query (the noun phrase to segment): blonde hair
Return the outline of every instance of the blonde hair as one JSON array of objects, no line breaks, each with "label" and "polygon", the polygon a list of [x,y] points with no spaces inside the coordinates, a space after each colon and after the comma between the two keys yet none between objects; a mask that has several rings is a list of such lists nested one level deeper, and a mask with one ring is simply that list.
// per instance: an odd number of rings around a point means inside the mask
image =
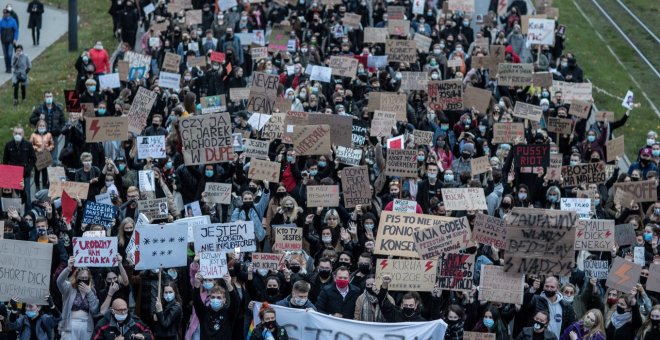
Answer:
[{"label": "blonde hair", "polygon": [[327,225],[329,224],[327,222],[330,217],[336,217],[337,219],[337,223],[336,227],[340,227],[342,224],[338,213],[336,209],[329,209],[325,214],[323,222]]},{"label": "blonde hair", "polygon": [[297,221],[298,215],[301,212],[295,199],[288,195],[286,196],[280,200],[280,206],[283,210],[285,208],[284,204],[289,201],[293,202],[293,206],[294,208],[290,215],[290,220],[293,222]]},{"label": "blonde hair", "polygon": [[583,339],[588,340],[594,338],[600,333],[604,338],[605,334],[603,313],[598,309],[592,309],[587,311],[582,318],[582,321],[586,320],[589,313],[593,314],[596,320],[592,328],[588,332],[584,334]]},{"label": "blonde hair", "polygon": [[79,268],[77,268],[71,276],[69,280],[73,288],[77,288],[78,284],[78,277],[81,273],[86,272],[87,272],[88,277],[89,281],[89,287],[93,289],[93,283],[92,274],[89,268],[83,267]]},{"label": "blonde hair", "polygon": [[133,219],[130,217],[126,217],[121,221],[118,232],[118,245],[123,247],[124,245],[128,244],[129,240],[126,239],[126,236],[124,231],[124,227],[125,225],[130,223],[131,225],[132,223],[135,228],[135,223]]},{"label": "blonde hair", "polygon": [[640,339],[644,339],[647,333],[651,330],[652,326],[652,321],[651,316],[650,318],[652,312],[656,311],[660,312],[660,304],[655,304],[657,305],[654,305],[649,313],[649,316],[644,322],[640,328],[638,334],[638,338]]}]

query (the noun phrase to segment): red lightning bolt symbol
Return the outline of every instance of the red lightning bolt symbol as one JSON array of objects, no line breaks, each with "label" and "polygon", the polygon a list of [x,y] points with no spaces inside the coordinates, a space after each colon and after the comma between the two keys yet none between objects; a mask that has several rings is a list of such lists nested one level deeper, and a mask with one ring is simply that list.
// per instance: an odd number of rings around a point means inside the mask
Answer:
[{"label": "red lightning bolt symbol", "polygon": [[433,265],[432,261],[427,261],[427,263],[425,265],[426,269],[425,272],[428,272],[432,267],[433,269]]},{"label": "red lightning bolt symbol", "polygon": [[91,124],[90,125],[89,130],[93,131],[92,139],[94,139],[99,130],[98,121],[99,120],[92,120]]},{"label": "red lightning bolt symbol", "polygon": [[607,230],[609,231],[606,231],[605,236],[608,237],[613,234],[610,232],[612,231]]},{"label": "red lightning bolt symbol", "polygon": [[581,237],[583,233],[583,231],[579,230],[581,231],[578,231],[577,237]]},{"label": "red lightning bolt symbol", "polygon": [[79,253],[79,250],[76,250],[76,255],[75,253],[76,257]]},{"label": "red lightning bolt symbol", "polygon": [[382,260],[381,263],[381,269],[384,269],[388,264],[388,260]]},{"label": "red lightning bolt symbol", "polygon": [[114,254],[113,253],[113,249],[110,249],[109,254],[110,255]]},{"label": "red lightning bolt symbol", "polygon": [[630,279],[630,277],[626,274],[632,267],[630,264],[624,263],[615,272],[616,275],[621,278],[616,284],[620,284]]}]

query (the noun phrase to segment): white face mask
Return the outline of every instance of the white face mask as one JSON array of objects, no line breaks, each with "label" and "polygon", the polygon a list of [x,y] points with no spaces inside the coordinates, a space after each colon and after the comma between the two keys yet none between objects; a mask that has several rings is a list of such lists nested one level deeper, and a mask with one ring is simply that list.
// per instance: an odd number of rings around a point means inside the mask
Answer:
[{"label": "white face mask", "polygon": [[86,161],[82,162],[84,167],[91,167],[92,163],[92,161]]},{"label": "white face mask", "polygon": [[17,142],[21,142],[23,138],[23,136],[19,134],[15,134],[17,135],[14,135],[14,140]]}]

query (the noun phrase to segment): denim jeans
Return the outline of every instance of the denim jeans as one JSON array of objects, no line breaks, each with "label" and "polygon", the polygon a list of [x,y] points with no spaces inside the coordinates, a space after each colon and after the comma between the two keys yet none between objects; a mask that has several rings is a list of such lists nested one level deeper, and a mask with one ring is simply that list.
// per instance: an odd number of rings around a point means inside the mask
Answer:
[{"label": "denim jeans", "polygon": [[5,67],[7,71],[11,71],[11,63],[13,55],[14,49],[13,42],[7,43],[2,42],[2,46],[4,59],[5,63]]}]

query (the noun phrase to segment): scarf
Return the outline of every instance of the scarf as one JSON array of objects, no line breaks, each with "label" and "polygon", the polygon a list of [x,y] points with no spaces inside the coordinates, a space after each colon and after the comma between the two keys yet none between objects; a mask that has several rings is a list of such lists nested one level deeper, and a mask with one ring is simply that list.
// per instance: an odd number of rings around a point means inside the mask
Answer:
[{"label": "scarf", "polygon": [[363,294],[364,298],[362,304],[362,308],[360,317],[361,321],[380,322],[386,322],[383,316],[376,296],[370,295],[366,290]]},{"label": "scarf", "polygon": [[624,325],[632,320],[632,316],[631,312],[627,312],[622,314],[619,314],[616,312],[612,314],[611,318],[611,322],[614,326],[617,329],[621,328]]}]

